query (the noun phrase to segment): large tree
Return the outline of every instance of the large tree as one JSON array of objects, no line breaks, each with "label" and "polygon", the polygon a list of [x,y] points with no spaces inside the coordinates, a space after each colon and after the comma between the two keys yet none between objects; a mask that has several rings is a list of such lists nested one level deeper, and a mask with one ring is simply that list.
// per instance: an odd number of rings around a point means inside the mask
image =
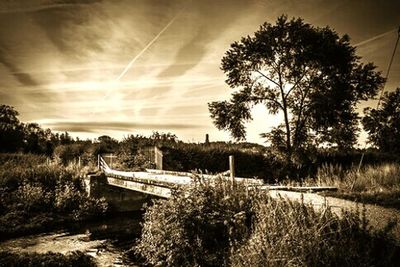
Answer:
[{"label": "large tree", "polygon": [[221,68],[227,76],[226,83],[232,88],[237,89],[230,100],[209,103],[209,110],[214,123],[218,129],[228,130],[234,138],[239,140],[245,138],[245,123],[252,119],[251,112],[252,107],[257,104],[264,104],[271,114],[283,113],[283,123],[265,135],[273,144],[285,152],[289,161],[294,151],[298,151],[311,143],[316,144],[327,143],[344,148],[350,147],[357,141],[358,117],[354,106],[361,100],[365,100],[376,95],[377,91],[385,81],[372,63],[362,64],[359,57],[355,54],[355,48],[351,46],[347,35],[341,36],[328,27],[321,28],[305,23],[301,18],[288,20],[287,16],[280,16],[274,25],[265,22],[253,36],[244,37],[239,41],[233,43],[222,59]]},{"label": "large tree", "polygon": [[364,110],[365,116],[362,121],[364,129],[369,133],[368,141],[379,149],[384,152],[393,153],[400,155],[400,88],[398,88],[394,91],[385,93],[381,101],[380,107],[376,109],[367,108]]},{"label": "large tree", "polygon": [[23,125],[17,118],[19,114],[13,107],[6,105],[0,105],[0,152],[14,152],[22,149],[23,145],[23,140],[24,136]]}]

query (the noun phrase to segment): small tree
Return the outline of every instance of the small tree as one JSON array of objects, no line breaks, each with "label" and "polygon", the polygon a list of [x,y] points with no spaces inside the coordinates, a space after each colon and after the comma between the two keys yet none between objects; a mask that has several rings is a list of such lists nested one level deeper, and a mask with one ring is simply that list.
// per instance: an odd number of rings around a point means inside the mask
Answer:
[{"label": "small tree", "polygon": [[274,25],[265,22],[254,35],[245,37],[238,42],[234,42],[223,58],[221,68],[227,75],[226,83],[233,88],[241,88],[233,93],[230,101],[215,102],[209,103],[209,110],[217,128],[230,131],[234,139],[244,139],[246,133],[244,123],[252,119],[251,108],[258,103],[266,106],[270,114],[283,113],[284,123],[263,136],[272,141],[272,145],[279,147],[286,155],[289,162],[293,153],[300,150],[310,144],[317,145],[324,142],[343,148],[351,147],[356,142],[358,126],[355,105],[360,101],[374,96],[384,80],[373,64],[362,64],[359,57],[355,54],[355,48],[351,46],[347,34],[341,37],[329,27],[319,28],[306,23],[301,18],[288,20],[286,16],[280,16]]},{"label": "small tree", "polygon": [[374,109],[368,108],[364,109],[365,116],[362,120],[363,127],[368,133],[368,141],[372,144],[380,149],[382,152],[393,153],[400,155],[400,88],[398,88],[392,92],[386,92],[381,100],[381,107],[378,109]]},{"label": "small tree", "polygon": [[28,123],[24,125],[24,151],[32,153],[40,153],[38,154],[44,153],[50,156],[53,152],[54,148],[52,141],[52,133],[50,129],[43,129],[36,123]]}]

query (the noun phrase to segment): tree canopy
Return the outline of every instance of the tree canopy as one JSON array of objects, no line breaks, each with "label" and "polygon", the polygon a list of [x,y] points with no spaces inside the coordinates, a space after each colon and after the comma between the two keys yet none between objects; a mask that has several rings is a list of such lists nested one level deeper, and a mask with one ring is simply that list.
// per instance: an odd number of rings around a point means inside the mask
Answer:
[{"label": "tree canopy", "polygon": [[398,88],[394,91],[385,93],[381,100],[381,106],[377,109],[366,108],[364,111],[366,115],[362,120],[363,126],[369,135],[368,140],[369,142],[384,152],[393,153],[400,155],[400,88]]},{"label": "tree canopy", "polygon": [[6,105],[0,105],[0,152],[6,152],[10,151],[12,152],[17,151],[23,144],[23,139],[24,135],[23,126],[17,117],[19,114],[13,107]]},{"label": "tree canopy", "polygon": [[19,113],[12,106],[6,105],[0,105],[0,152],[17,152],[19,151],[35,153],[43,153],[48,155],[52,154],[55,145],[57,145],[60,141],[58,135],[53,134],[50,129],[42,129],[37,123],[22,123],[18,118]]},{"label": "tree canopy", "polygon": [[222,59],[221,68],[227,76],[226,83],[236,90],[229,101],[209,102],[209,111],[216,127],[221,130],[228,130],[235,139],[240,140],[245,138],[246,132],[245,123],[252,119],[251,108],[260,103],[266,106],[270,114],[283,114],[283,123],[272,129],[271,132],[261,134],[290,158],[293,151],[298,151],[310,145],[318,145],[324,143],[343,148],[351,147],[357,140],[358,116],[354,106],[361,100],[366,100],[375,95],[384,81],[380,74],[372,63],[363,64],[355,52],[355,48],[351,46],[347,35],[340,36],[329,27],[319,28],[306,23],[300,18],[289,19],[282,14],[277,20],[275,25],[264,23],[254,35],[244,37],[239,41],[233,43]]}]

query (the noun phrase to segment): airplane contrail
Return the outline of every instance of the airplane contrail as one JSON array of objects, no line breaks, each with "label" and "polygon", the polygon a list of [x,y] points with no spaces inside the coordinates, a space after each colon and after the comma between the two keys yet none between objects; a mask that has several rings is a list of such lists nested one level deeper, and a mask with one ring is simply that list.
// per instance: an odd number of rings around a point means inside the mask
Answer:
[{"label": "airplane contrail", "polygon": [[[159,37],[171,26],[181,13],[182,12],[178,12],[161,30],[142,50],[132,59],[120,74],[115,80],[117,82],[121,80],[121,79],[128,71],[140,56],[142,56],[150,47],[154,42],[156,42]],[[112,90],[113,89],[109,89],[105,95],[103,96],[102,100],[106,99],[110,94]],[[94,115],[98,111],[92,111],[90,115]]]},{"label": "airplane contrail", "polygon": [[170,27],[180,14],[180,11],[178,14],[173,17],[159,33],[142,49],[129,63],[124,69],[121,73],[116,79],[116,81],[119,81],[127,72],[132,66],[134,63],[153,43]]},{"label": "airplane contrail", "polygon": [[374,41],[383,37],[395,31],[398,28],[395,28],[391,30],[381,34],[377,35],[366,40],[360,42],[356,44],[354,44],[354,46],[359,47],[364,45],[370,42]]}]

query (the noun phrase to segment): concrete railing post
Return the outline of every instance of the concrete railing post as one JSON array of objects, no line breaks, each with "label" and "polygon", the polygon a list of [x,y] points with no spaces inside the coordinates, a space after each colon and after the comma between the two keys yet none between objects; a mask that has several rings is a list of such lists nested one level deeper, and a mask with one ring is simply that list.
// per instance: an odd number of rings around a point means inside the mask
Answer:
[{"label": "concrete railing post", "polygon": [[232,184],[234,184],[235,170],[234,156],[232,155],[230,155],[229,158],[229,163],[230,177]]}]

